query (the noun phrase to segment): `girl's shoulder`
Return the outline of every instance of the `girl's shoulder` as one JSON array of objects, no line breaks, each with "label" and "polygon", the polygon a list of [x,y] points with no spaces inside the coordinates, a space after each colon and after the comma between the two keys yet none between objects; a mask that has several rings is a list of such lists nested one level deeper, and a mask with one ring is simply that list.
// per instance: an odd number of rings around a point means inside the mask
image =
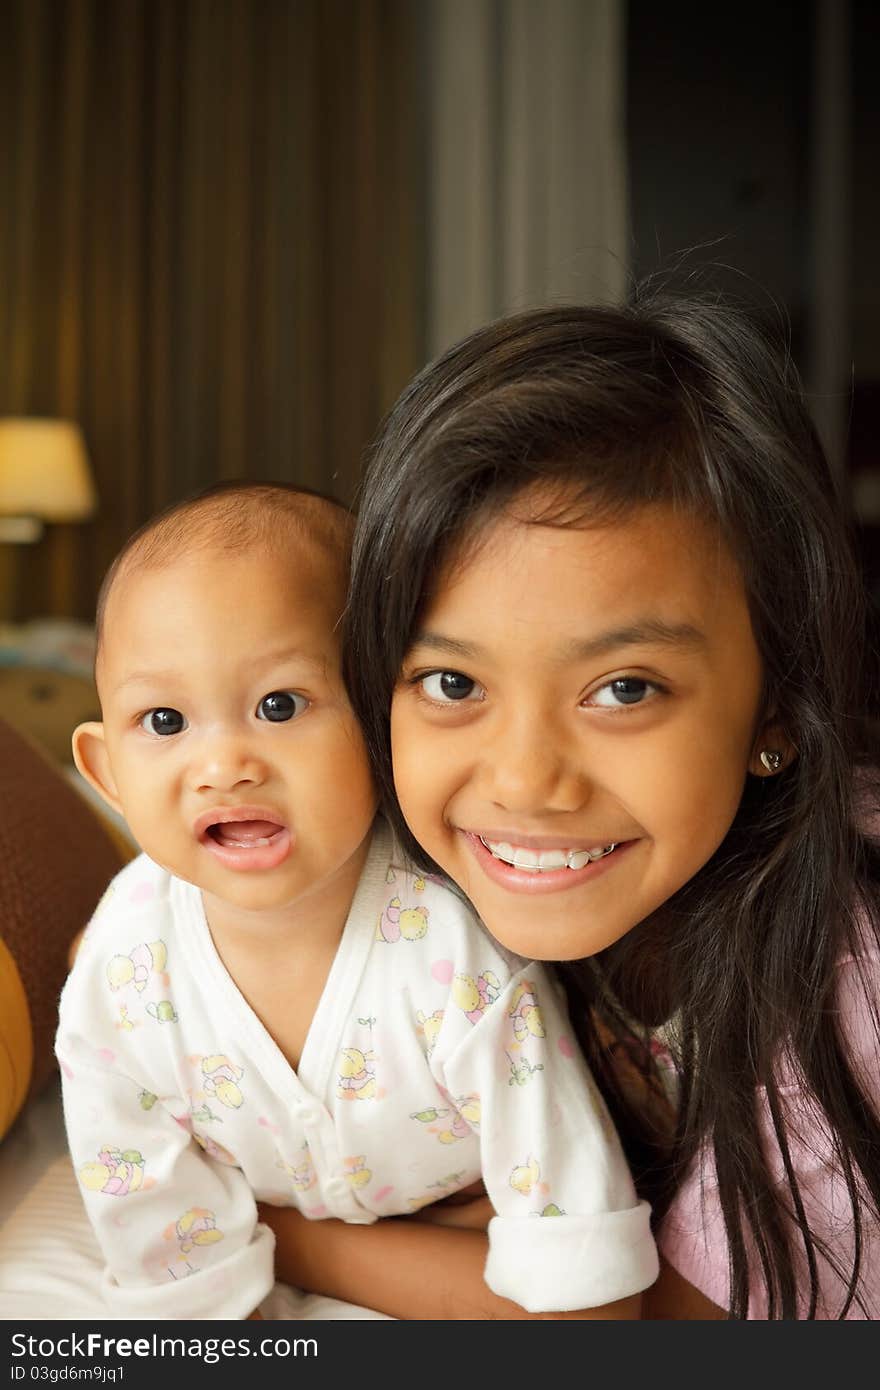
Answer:
[{"label": "girl's shoulder", "polygon": [[[854,919],[850,946],[839,958],[836,966],[833,992],[842,1034],[857,1065],[870,1061],[869,1066],[862,1065],[863,1079],[870,1093],[880,1096],[880,1076],[877,1071],[876,1061],[880,1047],[880,881],[873,881],[877,860],[869,860],[869,877],[863,881],[860,891],[861,899],[853,905]],[[880,769],[873,764],[857,768],[854,789],[855,827],[867,842],[873,855],[880,853]]]},{"label": "girl's shoulder", "polygon": [[877,1067],[877,1059],[880,1054],[880,947],[873,926],[866,921],[860,920],[857,947],[843,956],[838,963],[834,984],[835,1005],[843,1038],[867,1091],[880,1101],[880,1074]]},{"label": "girl's shoulder", "polygon": [[[874,856],[880,853],[880,767],[869,765],[856,770],[854,794],[855,825],[871,850],[867,876],[861,887],[861,900],[854,904],[854,928],[851,935],[851,947],[838,959],[835,983],[836,1005],[844,1035],[857,1054],[861,1054],[868,1041],[868,1028],[876,1062],[878,1044],[877,1019],[880,1012],[880,881],[874,881],[878,861]],[[874,1078],[870,1089],[880,1089],[880,1078]]]},{"label": "girl's shoulder", "polygon": [[870,842],[880,845],[880,767],[870,763],[857,766],[853,774],[852,793],[852,802],[855,827]]},{"label": "girl's shoulder", "polygon": [[[855,1238],[849,1193],[839,1161],[837,1143],[828,1119],[805,1083],[800,1069],[789,1058],[781,1058],[778,1075],[778,1100],[788,1139],[787,1155],[781,1153],[765,1088],[758,1087],[758,1119],[770,1174],[781,1188],[794,1172],[811,1230],[832,1257],[818,1261],[819,1318],[834,1318],[845,1300],[846,1286],[835,1271],[835,1261],[844,1271],[852,1266]],[[716,1168],[710,1145],[705,1146],[692,1164],[660,1226],[657,1239],[665,1259],[687,1280],[722,1309],[730,1306],[729,1255]],[[871,939],[838,960],[833,985],[833,1004],[850,1061],[867,1096],[880,1107],[880,1073],[876,1064],[880,1049],[880,951]],[[880,1317],[880,1245],[875,1224],[865,1223],[861,1286],[869,1311],[854,1305],[847,1317]],[[752,1268],[749,1317],[767,1318],[767,1302],[763,1282]]]}]

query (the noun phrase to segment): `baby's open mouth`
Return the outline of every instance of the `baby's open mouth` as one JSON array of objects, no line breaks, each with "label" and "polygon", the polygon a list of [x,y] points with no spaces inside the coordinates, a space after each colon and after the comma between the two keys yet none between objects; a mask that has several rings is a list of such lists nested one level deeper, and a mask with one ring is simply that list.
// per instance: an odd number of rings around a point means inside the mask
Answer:
[{"label": "baby's open mouth", "polygon": [[273,806],[243,805],[234,807],[215,807],[204,812],[194,823],[193,831],[201,846],[226,867],[238,871],[257,871],[273,869],[285,861],[293,850],[295,837],[291,829],[276,816]]},{"label": "baby's open mouth", "polygon": [[253,848],[270,845],[286,828],[279,823],[266,820],[244,820],[215,823],[208,826],[206,834],[219,845],[228,848]]}]

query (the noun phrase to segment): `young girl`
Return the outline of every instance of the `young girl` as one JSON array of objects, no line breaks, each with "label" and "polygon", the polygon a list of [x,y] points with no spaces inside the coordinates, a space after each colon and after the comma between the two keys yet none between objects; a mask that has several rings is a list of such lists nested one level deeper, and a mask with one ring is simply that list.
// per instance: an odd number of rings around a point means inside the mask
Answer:
[{"label": "young girl", "polygon": [[[863,714],[864,598],[832,481],[790,360],[723,305],[657,300],[619,309],[556,307],[503,320],[470,336],[425,370],[404,393],[382,428],[363,487],[351,601],[347,677],[396,830],[416,865],[439,868],[465,892],[492,933],[516,953],[558,962],[581,1037],[624,1138],[642,1193],[652,1201],[665,1266],[647,1313],[653,1317],[880,1317],[880,1121],[877,1098],[880,968],[873,756]],[[281,1237],[303,1280],[338,1291],[299,1224]],[[382,1226],[345,1234],[352,1255],[365,1244],[398,1239]],[[344,1296],[368,1297],[348,1276]]]}]

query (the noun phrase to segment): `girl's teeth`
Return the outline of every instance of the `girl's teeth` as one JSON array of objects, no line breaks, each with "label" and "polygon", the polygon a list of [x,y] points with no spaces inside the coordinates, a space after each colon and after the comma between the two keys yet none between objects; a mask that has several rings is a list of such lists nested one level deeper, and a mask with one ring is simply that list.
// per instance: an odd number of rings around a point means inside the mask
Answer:
[{"label": "girl's teeth", "polygon": [[559,869],[565,867],[570,861],[570,855],[563,851],[549,851],[541,854],[540,859],[539,866],[541,870]]},{"label": "girl's teeth", "polygon": [[543,872],[567,867],[573,870],[582,869],[587,863],[603,857],[616,847],[614,844],[605,847],[599,846],[586,850],[572,851],[557,850],[538,852],[523,848],[515,848],[507,842],[491,842],[481,838],[482,842],[494,857],[526,872]]},{"label": "girl's teeth", "polygon": [[514,854],[513,859],[514,866],[521,869],[537,869],[541,867],[538,853],[524,849],[517,849]]}]

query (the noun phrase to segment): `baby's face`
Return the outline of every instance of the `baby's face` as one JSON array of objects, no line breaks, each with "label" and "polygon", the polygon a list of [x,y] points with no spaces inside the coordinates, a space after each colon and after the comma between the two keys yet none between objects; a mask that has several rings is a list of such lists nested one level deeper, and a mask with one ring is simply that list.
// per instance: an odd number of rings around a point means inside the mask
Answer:
[{"label": "baby's face", "polygon": [[305,546],[295,566],[270,552],[241,555],[203,553],[156,570],[141,570],[119,580],[107,606],[98,681],[104,715],[104,735],[117,801],[139,844],[153,859],[222,903],[253,911],[275,911],[337,886],[361,854],[376,806],[363,740],[342,685],[336,623],[342,600],[339,582],[319,553]]},{"label": "baby's face", "polygon": [[447,573],[427,608],[392,701],[392,744],[396,787],[404,815],[415,837],[470,898],[492,934],[527,958],[565,959],[590,955],[606,947],[652,913],[697,872],[721,844],[734,818],[754,751],[763,676],[742,582],[721,542],[669,507],[647,508],[619,524],[579,529],[524,525],[513,515],[496,522],[483,548]]}]

